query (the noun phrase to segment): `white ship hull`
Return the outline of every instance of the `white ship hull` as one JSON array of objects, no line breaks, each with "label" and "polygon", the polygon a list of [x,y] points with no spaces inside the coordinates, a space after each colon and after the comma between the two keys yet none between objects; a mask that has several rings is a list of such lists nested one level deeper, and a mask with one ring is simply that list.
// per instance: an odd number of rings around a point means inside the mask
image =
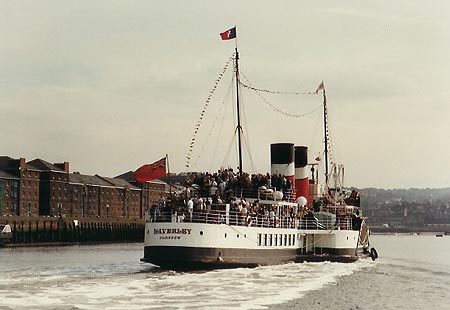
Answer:
[{"label": "white ship hull", "polygon": [[359,231],[351,230],[337,230],[282,228],[234,226],[223,224],[187,223],[173,221],[175,222],[147,222],[145,232],[144,261],[166,268],[220,268],[280,264],[290,262],[315,261],[328,261],[351,262],[356,260],[362,255],[358,249]]}]

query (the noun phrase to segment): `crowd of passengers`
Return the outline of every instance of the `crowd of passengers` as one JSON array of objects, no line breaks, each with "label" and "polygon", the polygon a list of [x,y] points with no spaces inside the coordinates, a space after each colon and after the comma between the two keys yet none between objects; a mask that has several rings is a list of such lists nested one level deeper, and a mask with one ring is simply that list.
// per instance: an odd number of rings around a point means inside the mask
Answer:
[{"label": "crowd of passengers", "polygon": [[[260,204],[258,199],[251,204],[244,198],[233,197],[229,202],[230,206],[228,224],[233,225],[268,227],[294,227],[296,217],[299,211],[297,206],[285,206],[278,209],[273,206]],[[174,203],[166,198],[160,198],[159,205],[154,205],[151,210],[151,216],[157,221],[170,221],[173,210],[177,211],[179,221],[205,222],[208,223],[225,223],[225,208],[220,198],[215,195],[214,197],[202,198],[196,193],[193,197],[189,197],[187,200],[183,199],[182,202]],[[222,204],[220,209],[216,207],[214,203]]]},{"label": "crowd of passengers", "polygon": [[257,199],[251,204],[244,198],[237,198],[243,196],[251,198],[258,198],[258,188],[269,188],[283,192],[284,196],[289,195],[292,189],[292,185],[289,179],[282,175],[258,174],[249,175],[248,173],[236,174],[231,168],[212,173],[191,173],[186,179],[185,185],[186,189],[182,194],[175,194],[172,199],[162,196],[157,204],[153,205],[151,211],[152,217],[163,221],[169,220],[173,210],[177,212],[180,221],[204,221],[212,223],[220,223],[225,222],[225,210],[218,210],[212,205],[221,204],[230,204],[229,224],[234,225],[269,227],[293,227],[299,211],[296,206],[286,206],[279,209],[266,205],[261,205]]},{"label": "crowd of passengers", "polygon": [[243,193],[246,197],[257,198],[258,193],[258,189],[263,188],[273,189],[275,191],[279,191],[284,193],[285,197],[293,190],[293,185],[290,180],[283,175],[279,174],[249,174],[244,172],[240,175],[234,172],[232,168],[222,169],[214,173],[205,172],[199,173],[192,173],[186,178],[185,185],[188,188],[195,188],[201,197],[210,197],[217,196],[228,202],[235,196],[239,196]]}]

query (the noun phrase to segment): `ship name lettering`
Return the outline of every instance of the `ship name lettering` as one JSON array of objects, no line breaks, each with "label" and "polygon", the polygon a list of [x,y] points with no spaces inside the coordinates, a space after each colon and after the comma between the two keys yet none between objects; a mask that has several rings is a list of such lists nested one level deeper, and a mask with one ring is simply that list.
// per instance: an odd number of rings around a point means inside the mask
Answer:
[{"label": "ship name lettering", "polygon": [[158,229],[154,229],[154,234],[191,234],[192,229],[178,228],[162,228]]}]

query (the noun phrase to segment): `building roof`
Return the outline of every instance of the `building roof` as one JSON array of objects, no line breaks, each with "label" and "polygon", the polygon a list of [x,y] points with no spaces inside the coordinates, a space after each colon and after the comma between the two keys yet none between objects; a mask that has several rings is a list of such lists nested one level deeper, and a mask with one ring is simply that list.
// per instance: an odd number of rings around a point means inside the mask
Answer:
[{"label": "building roof", "polygon": [[[118,176],[114,177],[114,179],[122,179],[132,184],[137,184],[137,182],[134,176],[134,172],[133,171],[129,171]],[[163,178],[159,179],[155,179],[147,182],[147,183],[166,184],[166,182],[164,182]]]},{"label": "building roof", "polygon": [[11,179],[18,180],[20,179],[2,170],[0,170],[0,178],[3,179]]},{"label": "building roof", "polygon": [[65,173],[65,171],[50,163],[44,160],[40,159],[35,159],[27,163],[27,165],[35,168],[42,171],[49,171]]},{"label": "building roof", "polygon": [[125,180],[130,183],[136,183],[136,181],[134,177],[134,172],[132,171],[128,171],[130,172],[127,172],[113,178],[121,179]]},{"label": "building roof", "polygon": [[69,183],[75,183],[80,184],[91,185],[107,187],[112,187],[114,186],[101,178],[97,176],[85,175],[78,173],[72,173],[70,174],[69,175]]},{"label": "building roof", "polygon": [[10,162],[11,161],[14,159],[8,156],[0,156],[0,169],[3,169],[8,167]]},{"label": "building roof", "polygon": [[108,182],[116,187],[128,188],[133,189],[139,190],[139,188],[131,184],[125,180],[124,179],[116,178],[105,177],[97,175],[96,176]]}]

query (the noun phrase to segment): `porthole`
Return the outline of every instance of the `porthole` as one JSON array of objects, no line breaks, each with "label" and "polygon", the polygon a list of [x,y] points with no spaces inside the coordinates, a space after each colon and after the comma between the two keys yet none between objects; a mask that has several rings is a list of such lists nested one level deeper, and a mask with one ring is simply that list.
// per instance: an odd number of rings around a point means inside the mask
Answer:
[{"label": "porthole", "polygon": [[224,236],[224,238],[227,238],[227,233],[225,233]]},{"label": "porthole", "polygon": [[203,236],[203,231],[200,231],[200,235]]},{"label": "porthole", "polygon": [[239,238],[239,234],[237,234],[236,237]]},{"label": "porthole", "polygon": [[349,239],[347,235],[347,241]]}]

